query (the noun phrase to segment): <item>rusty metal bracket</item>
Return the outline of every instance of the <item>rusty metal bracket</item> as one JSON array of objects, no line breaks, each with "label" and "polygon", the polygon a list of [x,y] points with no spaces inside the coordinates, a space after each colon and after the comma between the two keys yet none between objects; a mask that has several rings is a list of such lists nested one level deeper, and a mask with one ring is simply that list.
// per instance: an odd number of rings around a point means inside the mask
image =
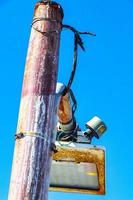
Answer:
[{"label": "rusty metal bracket", "polygon": [[15,140],[24,138],[26,136],[22,133],[19,133],[15,134]]}]

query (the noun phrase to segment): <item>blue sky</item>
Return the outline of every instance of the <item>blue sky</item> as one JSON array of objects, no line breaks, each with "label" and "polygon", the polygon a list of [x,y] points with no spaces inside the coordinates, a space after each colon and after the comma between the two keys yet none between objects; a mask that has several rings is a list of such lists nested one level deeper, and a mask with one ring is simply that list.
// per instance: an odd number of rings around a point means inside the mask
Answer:
[{"label": "blue sky", "polygon": [[[65,0],[58,0],[64,9],[65,16],[64,23],[69,24],[82,31],[86,30],[95,32],[98,37],[94,37],[83,36],[86,49],[85,53],[79,50],[79,60],[75,80],[72,87],[78,102],[78,109],[76,113],[77,120],[82,128],[89,119],[95,115],[99,115],[107,123],[108,131],[99,141],[94,139],[93,143],[102,145],[106,147],[107,153],[106,167],[107,193],[105,196],[58,193],[49,193],[49,200],[69,199],[78,200],[133,200],[133,164],[132,151],[133,131],[132,127],[133,119],[133,32],[133,0],[123,0],[101,1],[97,0],[91,1],[86,0],[82,1],[76,0],[69,1]],[[35,0],[31,1],[25,0],[21,1],[13,0],[0,0],[0,24],[1,28],[0,35],[0,60],[1,66],[0,89],[1,94],[0,97],[1,112],[0,117],[0,130],[1,134],[0,143],[0,200],[7,200],[11,169],[14,144],[14,137],[17,121],[22,83],[25,62],[32,19],[35,2]],[[63,31],[61,39],[59,75],[59,80],[65,83],[69,76],[71,69],[73,42],[72,34],[68,31]]]}]

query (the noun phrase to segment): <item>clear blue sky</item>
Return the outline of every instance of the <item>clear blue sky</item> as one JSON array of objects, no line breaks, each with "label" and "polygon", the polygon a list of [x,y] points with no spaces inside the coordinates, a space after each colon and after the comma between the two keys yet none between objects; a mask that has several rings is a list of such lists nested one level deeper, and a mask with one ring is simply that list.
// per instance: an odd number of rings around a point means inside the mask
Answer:
[{"label": "clear blue sky", "polygon": [[[85,122],[95,115],[101,116],[105,121],[108,127],[106,134],[98,141],[94,140],[94,144],[99,144],[105,146],[107,150],[107,165],[106,169],[107,181],[107,195],[102,196],[74,194],[56,193],[49,193],[49,200],[69,200],[67,199],[80,200],[133,200],[133,130],[132,126],[133,122],[133,0],[113,0],[109,1],[105,0],[100,1],[96,0],[91,1],[87,0],[82,1],[76,0],[58,0],[64,9],[65,16],[64,23],[70,24],[76,27],[82,31],[86,30],[95,32],[98,36],[95,38],[86,36],[84,37],[86,52],[79,51],[79,60],[75,80],[73,86],[78,103],[78,109],[76,113],[77,119],[83,129]],[[30,26],[32,19],[34,6],[36,1],[26,0],[21,1],[13,0],[0,0],[0,56],[1,73],[0,82],[0,111],[1,109],[0,119],[0,200],[7,200],[8,191],[11,169],[14,144],[14,136],[16,128],[20,98],[23,74],[30,31]],[[66,83],[71,70],[72,50],[72,34],[65,30],[62,34],[60,55],[59,80]]]}]

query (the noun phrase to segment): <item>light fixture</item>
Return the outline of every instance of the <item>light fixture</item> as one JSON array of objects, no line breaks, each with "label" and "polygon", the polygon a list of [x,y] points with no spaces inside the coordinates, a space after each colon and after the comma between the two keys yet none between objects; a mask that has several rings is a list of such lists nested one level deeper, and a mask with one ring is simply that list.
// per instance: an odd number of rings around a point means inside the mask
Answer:
[{"label": "light fixture", "polygon": [[60,144],[61,143],[57,142],[56,141],[57,153],[54,154],[53,158],[51,171],[50,186],[49,190],[52,191],[73,192],[79,193],[96,194],[105,194],[105,149],[98,146],[89,145],[89,144],[74,143],[64,142]]}]

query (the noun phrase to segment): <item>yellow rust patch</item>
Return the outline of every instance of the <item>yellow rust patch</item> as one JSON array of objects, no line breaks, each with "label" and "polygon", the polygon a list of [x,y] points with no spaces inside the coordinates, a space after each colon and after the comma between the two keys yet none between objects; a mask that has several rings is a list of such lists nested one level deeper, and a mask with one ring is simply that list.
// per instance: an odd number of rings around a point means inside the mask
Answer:
[{"label": "yellow rust patch", "polygon": [[[82,162],[95,163],[97,167],[98,172],[99,182],[100,189],[98,190],[94,190],[78,189],[66,188],[50,187],[50,190],[53,191],[71,192],[85,193],[90,194],[101,194],[101,195],[105,194],[105,152],[103,149],[97,148],[85,148],[87,149],[76,148],[66,147],[68,148],[62,147],[57,147],[58,149],[58,151],[55,155],[54,153],[53,159],[57,161],[66,160],[74,161],[78,163]],[[93,176],[95,175],[93,174],[92,174]]]}]

